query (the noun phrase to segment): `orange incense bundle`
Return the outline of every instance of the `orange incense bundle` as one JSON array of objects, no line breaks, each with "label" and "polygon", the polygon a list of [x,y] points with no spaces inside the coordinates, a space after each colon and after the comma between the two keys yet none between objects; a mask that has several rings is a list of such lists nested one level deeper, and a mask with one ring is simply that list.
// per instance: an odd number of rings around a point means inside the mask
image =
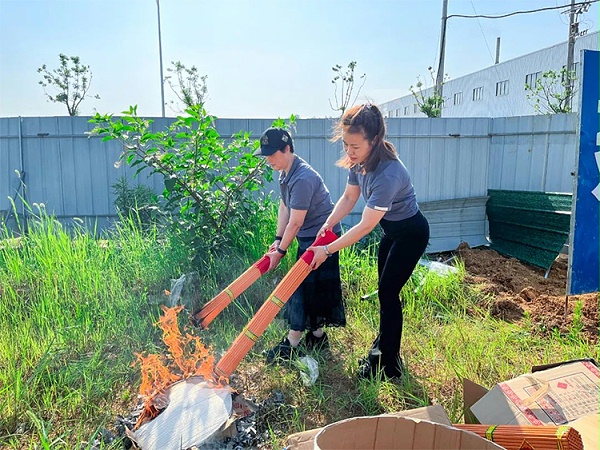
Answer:
[{"label": "orange incense bundle", "polygon": [[206,328],[218,315],[222,311],[236,298],[240,295],[257,280],[268,270],[270,263],[269,257],[264,256],[255,263],[234,281],[207,303],[197,312],[193,316],[192,320],[195,326]]},{"label": "orange incense bundle", "polygon": [[583,444],[581,436],[577,430],[569,426],[559,426],[491,425],[467,424],[454,424],[453,426],[460,429],[473,432],[478,435],[496,443],[508,450],[523,450],[527,449],[546,450],[583,450]]},{"label": "orange incense bundle", "polygon": [[[310,265],[314,256],[313,251],[306,251],[288,272],[241,333],[216,365],[215,372],[219,375],[230,377],[244,357],[284,305],[312,270]],[[312,245],[318,246],[329,244],[338,238],[332,231],[327,231],[325,236],[319,236]]]}]

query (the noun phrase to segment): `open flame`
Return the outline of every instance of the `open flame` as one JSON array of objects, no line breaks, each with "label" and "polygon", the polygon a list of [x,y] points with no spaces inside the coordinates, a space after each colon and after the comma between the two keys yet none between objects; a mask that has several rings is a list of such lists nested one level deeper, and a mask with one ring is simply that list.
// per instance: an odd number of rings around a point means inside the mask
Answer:
[{"label": "open flame", "polygon": [[217,376],[214,372],[215,357],[211,354],[209,349],[200,341],[199,337],[188,333],[182,334],[178,326],[177,316],[184,306],[169,308],[161,305],[164,315],[159,318],[158,326],[163,330],[163,339],[168,349],[168,354],[161,355],[155,354],[142,355],[136,354],[141,367],[141,377],[140,394],[144,400],[144,408],[135,425],[135,429],[158,415],[162,409],[159,397],[169,386],[178,381],[187,379],[193,376],[200,376],[206,381],[220,386],[228,383],[228,378]]}]

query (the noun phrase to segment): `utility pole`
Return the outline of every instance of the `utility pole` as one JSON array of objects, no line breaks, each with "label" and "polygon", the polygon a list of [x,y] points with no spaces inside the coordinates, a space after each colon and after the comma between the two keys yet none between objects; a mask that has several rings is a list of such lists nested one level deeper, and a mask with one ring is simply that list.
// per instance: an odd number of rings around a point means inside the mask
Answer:
[{"label": "utility pole", "polygon": [[578,16],[589,9],[590,3],[588,2],[582,5],[575,6],[576,0],[571,0],[569,11],[568,45],[567,54],[567,61],[565,77],[566,81],[565,91],[568,101],[568,105],[572,110],[572,102],[573,98],[575,73],[574,72],[574,55],[575,41],[576,37],[579,33],[579,29]]},{"label": "utility pole", "polygon": [[436,75],[436,80],[435,91],[434,93],[442,97],[442,93],[444,76],[445,47],[446,39],[446,32],[447,14],[448,0],[443,0],[441,32],[440,41],[440,50],[439,63]]},{"label": "utility pole", "polygon": [[160,71],[161,101],[161,105],[162,117],[165,118],[165,110],[164,87],[163,67],[162,52],[161,36],[160,13],[160,9],[159,0],[156,0],[157,7],[158,21],[158,35],[159,51]]},{"label": "utility pole", "polygon": [[566,73],[566,93],[568,101],[568,105],[571,109],[572,105],[573,79],[571,72],[573,68],[574,56],[575,37],[577,33],[577,25],[575,21],[575,8],[574,6],[575,0],[571,0],[571,4],[569,12],[568,43]]}]

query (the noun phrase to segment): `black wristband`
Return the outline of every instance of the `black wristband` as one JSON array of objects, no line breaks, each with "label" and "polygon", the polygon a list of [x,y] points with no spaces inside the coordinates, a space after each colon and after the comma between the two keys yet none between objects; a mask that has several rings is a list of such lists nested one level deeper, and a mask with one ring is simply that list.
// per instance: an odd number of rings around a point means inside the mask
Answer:
[{"label": "black wristband", "polygon": [[273,240],[277,240],[281,241],[282,240],[282,236],[275,236],[275,239]]},{"label": "black wristband", "polygon": [[281,249],[278,245],[276,249],[277,251],[277,252],[284,256],[287,254],[287,250],[285,250]]}]

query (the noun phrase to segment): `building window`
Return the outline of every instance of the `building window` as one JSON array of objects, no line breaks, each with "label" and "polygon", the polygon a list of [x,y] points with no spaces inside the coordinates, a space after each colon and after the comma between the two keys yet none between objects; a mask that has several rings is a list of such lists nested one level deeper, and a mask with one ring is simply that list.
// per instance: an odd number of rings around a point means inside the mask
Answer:
[{"label": "building window", "polygon": [[416,104],[413,104],[413,109],[414,113],[417,113],[418,111],[418,104],[414,103]]},{"label": "building window", "polygon": [[404,116],[405,116],[409,115],[410,111],[410,106],[405,106],[404,109]]},{"label": "building window", "polygon": [[459,93],[455,93],[453,97],[453,104],[456,105],[460,105],[462,102],[463,96],[462,92],[457,92]]},{"label": "building window", "polygon": [[473,101],[479,101],[483,99],[483,86],[475,88],[474,87],[472,97]]},{"label": "building window", "polygon": [[508,94],[508,80],[504,80],[496,83],[496,96],[503,96]]},{"label": "building window", "polygon": [[537,80],[541,79],[542,75],[542,71],[538,71],[538,72],[527,74],[525,78],[525,84],[531,88],[535,87],[537,83]]}]

